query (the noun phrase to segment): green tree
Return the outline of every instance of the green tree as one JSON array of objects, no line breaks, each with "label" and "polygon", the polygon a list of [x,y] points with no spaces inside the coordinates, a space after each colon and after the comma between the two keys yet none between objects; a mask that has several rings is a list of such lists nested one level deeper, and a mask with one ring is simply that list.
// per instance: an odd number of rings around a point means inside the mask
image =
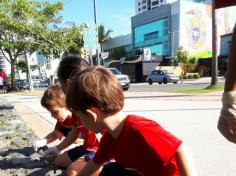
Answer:
[{"label": "green tree", "polygon": [[64,53],[65,55],[72,54],[79,55],[81,52],[81,48],[82,48],[84,43],[83,42],[82,27],[76,27],[74,23],[70,23],[70,26],[65,28],[61,29],[61,34],[63,34],[64,38],[63,40],[62,40],[65,46],[64,47]]},{"label": "green tree", "polygon": [[103,45],[105,41],[110,39],[111,38],[110,35],[112,31],[113,33],[113,30],[111,29],[107,29],[109,30],[105,31],[105,28],[101,23],[98,27],[98,41],[100,45],[101,49],[101,52],[103,52]]},{"label": "green tree", "polygon": [[118,48],[114,48],[112,52],[111,53],[111,57],[109,58],[113,59],[118,60],[123,57],[127,57],[127,51],[122,47]]},{"label": "green tree", "polygon": [[11,65],[11,81],[13,82],[15,78],[15,65],[18,57],[24,55],[28,52],[39,50],[43,50],[45,55],[49,51],[56,50],[60,50],[61,41],[58,45],[55,43],[56,39],[54,37],[57,33],[54,32],[57,27],[56,25],[61,22],[61,17],[58,16],[58,12],[63,8],[63,2],[50,3],[46,1],[44,2],[32,0],[2,0],[0,3],[0,50],[3,54],[6,59]]},{"label": "green tree", "polygon": [[188,73],[189,72],[195,69],[195,68],[197,64],[197,59],[194,57],[190,57],[188,52],[183,50],[183,47],[179,46],[181,47],[177,48],[176,55],[177,55],[176,58],[176,62],[178,62],[182,70],[181,77],[182,77]]},{"label": "green tree", "polygon": [[[28,68],[26,62],[23,60],[19,60],[16,65],[17,69],[17,70],[21,70],[22,73],[26,73],[26,74],[28,78]],[[33,71],[39,68],[39,66],[37,65],[32,65],[31,64],[30,69]]]}]

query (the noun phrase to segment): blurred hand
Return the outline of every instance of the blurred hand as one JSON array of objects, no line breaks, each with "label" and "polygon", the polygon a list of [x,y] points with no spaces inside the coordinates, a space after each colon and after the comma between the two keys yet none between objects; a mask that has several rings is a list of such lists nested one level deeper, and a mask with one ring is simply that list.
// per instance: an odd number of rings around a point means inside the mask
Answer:
[{"label": "blurred hand", "polygon": [[56,147],[52,147],[46,150],[44,154],[46,155],[44,156],[55,156],[60,152],[58,148],[55,146]]},{"label": "blurred hand", "polygon": [[47,144],[47,140],[45,139],[40,139],[42,140],[38,140],[34,141],[33,146],[35,151],[39,150],[37,149],[44,146]]}]

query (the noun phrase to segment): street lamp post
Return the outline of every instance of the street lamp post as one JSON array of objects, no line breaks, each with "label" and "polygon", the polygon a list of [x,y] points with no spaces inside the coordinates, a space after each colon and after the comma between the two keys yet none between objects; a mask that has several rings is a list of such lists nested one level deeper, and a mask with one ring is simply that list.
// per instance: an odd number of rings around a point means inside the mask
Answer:
[{"label": "street lamp post", "polygon": [[[171,34],[171,57],[174,57],[174,53],[175,43],[175,33],[179,32],[177,31],[168,32]],[[173,65],[173,59],[171,59],[172,61],[171,60],[172,63],[172,67]]]},{"label": "street lamp post", "polygon": [[[97,25],[96,12],[96,0],[93,0],[94,14],[94,20],[96,28],[97,38],[96,42],[97,41],[98,43],[98,29]],[[100,65],[99,55],[98,48],[97,46],[96,49],[96,54],[98,65]]]}]

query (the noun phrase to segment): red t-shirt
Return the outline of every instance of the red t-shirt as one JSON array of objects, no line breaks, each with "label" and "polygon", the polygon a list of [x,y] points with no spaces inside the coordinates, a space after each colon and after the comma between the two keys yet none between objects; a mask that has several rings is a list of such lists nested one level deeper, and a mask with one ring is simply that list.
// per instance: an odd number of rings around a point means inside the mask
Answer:
[{"label": "red t-shirt", "polygon": [[55,128],[57,130],[58,130],[62,127],[70,128],[71,130],[72,126],[75,126],[77,129],[79,134],[78,135],[79,138],[84,139],[84,141],[83,146],[88,150],[92,151],[96,151],[98,147],[99,143],[98,139],[97,139],[95,134],[91,131],[85,128],[82,124],[78,116],[77,118],[73,113],[71,118],[67,118],[65,121],[61,122],[57,121]]},{"label": "red t-shirt", "polygon": [[141,117],[133,115],[129,115],[125,120],[123,128],[120,134],[116,140],[108,133],[106,131],[102,138],[98,149],[93,159],[94,162],[98,164],[102,164],[109,160],[113,158],[122,166],[125,168],[132,168],[137,170],[145,176],[180,176],[176,161],[175,154],[182,141],[178,139],[171,134],[166,131],[157,123],[151,120]]},{"label": "red t-shirt", "polygon": [[7,79],[6,73],[4,71],[0,71],[0,77],[2,77],[5,82]]}]

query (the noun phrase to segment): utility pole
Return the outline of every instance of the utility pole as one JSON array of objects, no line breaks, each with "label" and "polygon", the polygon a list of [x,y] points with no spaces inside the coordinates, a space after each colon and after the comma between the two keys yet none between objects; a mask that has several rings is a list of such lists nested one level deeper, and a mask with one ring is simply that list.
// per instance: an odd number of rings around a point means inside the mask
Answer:
[{"label": "utility pole", "polygon": [[97,45],[98,41],[98,30],[96,16],[96,0],[93,0],[94,10],[94,20],[96,28],[97,39],[96,42],[97,42],[96,45],[96,50],[97,64],[100,65],[100,62],[98,49]]},{"label": "utility pole", "polygon": [[29,59],[25,51],[24,56],[25,54],[25,59],[27,67],[28,73],[28,78],[27,78],[29,82],[30,92],[34,91],[32,79],[31,74],[30,64],[28,59]]},{"label": "utility pole", "polygon": [[211,80],[211,85],[217,85],[218,79],[217,81],[218,71],[218,61],[217,56],[218,58],[217,51],[217,27],[216,22],[215,5],[215,1],[213,0],[212,3],[212,62],[211,77],[212,77]]}]

